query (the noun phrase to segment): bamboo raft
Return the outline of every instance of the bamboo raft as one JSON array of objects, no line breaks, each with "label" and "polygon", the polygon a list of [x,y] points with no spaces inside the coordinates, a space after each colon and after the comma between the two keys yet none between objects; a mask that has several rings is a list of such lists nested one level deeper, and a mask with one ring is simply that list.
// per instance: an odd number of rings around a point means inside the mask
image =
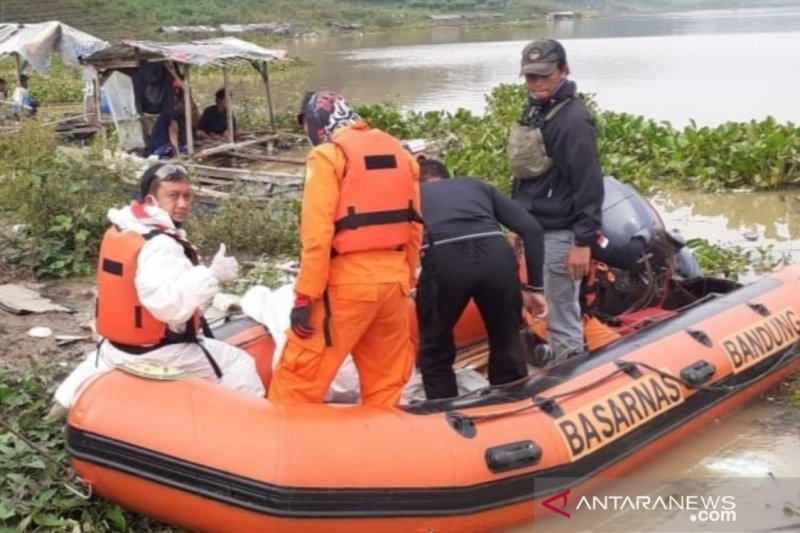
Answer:
[{"label": "bamboo raft", "polygon": [[190,160],[185,161],[185,165],[195,179],[198,186],[197,192],[199,196],[218,201],[227,198],[234,191],[242,191],[253,196],[257,200],[266,200],[277,197],[299,198],[302,193],[304,178],[304,159],[300,157],[290,157],[293,148],[300,148],[303,153],[307,150],[307,142],[304,137],[290,132],[279,131],[275,133],[252,135],[248,139],[237,142],[219,144],[200,149]]},{"label": "bamboo raft", "polygon": [[[305,137],[293,133],[280,131],[276,133],[258,135],[241,142],[218,144],[211,144],[191,157],[184,156],[170,160],[160,161],[180,164],[186,167],[193,179],[196,199],[206,204],[216,205],[233,195],[246,195],[258,202],[266,202],[272,199],[301,198],[304,180],[304,159],[295,154],[307,152]],[[117,154],[108,156],[116,162],[129,163],[134,170],[126,181],[129,185],[137,186],[140,174],[155,161],[130,154]]]},{"label": "bamboo raft", "polygon": [[[309,149],[307,137],[292,132],[280,130],[276,132],[260,132],[251,134],[245,139],[235,142],[221,142],[217,140],[197,143],[199,150],[192,156],[182,156],[171,161],[185,166],[195,182],[195,196],[203,203],[215,205],[234,195],[248,195],[258,202],[266,202],[272,199],[299,199],[302,195],[305,170],[305,157]],[[417,139],[403,142],[404,146],[415,155],[437,155],[443,148],[440,143]],[[128,159],[133,165],[135,172],[128,181],[132,185],[138,184],[138,176],[155,161],[124,153],[121,158]]]}]

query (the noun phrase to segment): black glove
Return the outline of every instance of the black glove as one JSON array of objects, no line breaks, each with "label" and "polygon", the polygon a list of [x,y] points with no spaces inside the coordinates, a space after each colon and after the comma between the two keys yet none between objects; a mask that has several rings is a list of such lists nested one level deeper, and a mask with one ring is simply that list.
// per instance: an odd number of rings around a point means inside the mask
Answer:
[{"label": "black glove", "polygon": [[291,330],[299,337],[303,339],[310,337],[314,332],[314,328],[310,325],[311,301],[307,296],[297,294],[294,306],[291,311],[290,318]]}]

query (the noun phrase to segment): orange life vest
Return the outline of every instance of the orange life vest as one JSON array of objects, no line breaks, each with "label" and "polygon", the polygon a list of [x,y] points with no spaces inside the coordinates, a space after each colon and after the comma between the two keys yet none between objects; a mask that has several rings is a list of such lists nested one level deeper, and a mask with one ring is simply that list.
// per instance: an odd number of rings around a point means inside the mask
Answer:
[{"label": "orange life vest", "polygon": [[333,249],[337,253],[392,249],[408,244],[411,234],[411,224],[423,222],[413,205],[417,184],[410,169],[406,163],[407,156],[398,140],[386,133],[375,129],[365,131],[349,129],[338,134],[333,142],[344,151],[347,163],[335,215],[335,234],[333,240]]},{"label": "orange life vest", "polygon": [[[113,225],[105,234],[101,244],[97,272],[98,297],[96,307],[96,328],[98,333],[112,343],[128,347],[157,346],[174,342],[191,342],[195,340],[201,324],[201,316],[198,310],[187,323],[185,334],[175,334],[169,330],[167,324],[157,319],[142,305],[136,290],[135,283],[138,256],[145,243],[149,238],[166,233],[155,231],[145,236],[133,231],[121,231]],[[193,264],[198,264],[198,257],[191,245],[175,238],[184,248],[184,252]]]}]

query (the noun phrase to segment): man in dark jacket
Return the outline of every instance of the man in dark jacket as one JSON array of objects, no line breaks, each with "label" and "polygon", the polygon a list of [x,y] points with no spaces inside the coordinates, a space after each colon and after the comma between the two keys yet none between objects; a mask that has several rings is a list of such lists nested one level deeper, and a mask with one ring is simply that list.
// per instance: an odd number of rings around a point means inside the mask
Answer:
[{"label": "man in dark jacket", "polygon": [[183,91],[179,90],[174,97],[174,108],[162,111],[152,129],[150,139],[145,152],[146,156],[156,155],[160,158],[171,158],[187,152],[186,137],[185,105]]},{"label": "man in dark jacket", "polygon": [[[456,352],[453,335],[453,328],[470,300],[474,299],[484,321],[489,340],[489,382],[494,385],[507,383],[526,377],[527,371],[519,335],[523,307],[536,318],[543,318],[547,312],[542,283],[543,244],[542,231],[538,223],[516,203],[485,182],[472,178],[451,178],[448,169],[439,161],[425,159],[420,162],[420,194],[425,227],[421,273],[416,300],[420,335],[419,364],[427,399],[437,399],[457,396],[458,392],[453,368]],[[516,254],[501,230],[501,225],[509,228],[521,236],[525,245],[528,281],[525,285],[520,284]]]},{"label": "man in dark jacket", "polygon": [[604,191],[602,174],[599,163],[594,123],[584,104],[576,95],[576,84],[567,79],[569,72],[564,47],[556,40],[540,39],[528,43],[522,51],[521,70],[530,93],[519,124],[514,126],[509,141],[509,156],[514,179],[512,197],[537,219],[544,230],[545,249],[544,286],[549,309],[547,325],[550,345],[555,362],[583,350],[584,339],[580,313],[579,296],[581,280],[589,271],[591,245],[597,239],[600,227]]}]

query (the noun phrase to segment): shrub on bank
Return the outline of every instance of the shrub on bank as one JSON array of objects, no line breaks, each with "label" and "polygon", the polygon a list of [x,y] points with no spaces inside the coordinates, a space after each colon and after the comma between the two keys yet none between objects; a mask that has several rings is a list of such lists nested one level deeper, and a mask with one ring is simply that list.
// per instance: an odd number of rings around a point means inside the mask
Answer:
[{"label": "shrub on bank", "polygon": [[[29,89],[31,97],[41,105],[52,104],[74,103],[83,102],[83,95],[84,83],[78,70],[65,64],[59,56],[55,55],[52,59],[47,75],[41,75],[35,71],[29,71]],[[10,91],[14,88],[16,75],[13,61],[0,61],[0,77],[7,81]]]},{"label": "shrub on bank", "polygon": [[212,211],[203,211],[194,213],[187,223],[187,230],[193,243],[199,247],[209,259],[215,253],[220,243],[225,243],[230,253],[249,257],[264,256],[274,257],[293,256],[298,253],[299,239],[297,230],[299,223],[299,200],[275,200],[265,204],[245,194],[232,194],[229,198],[225,199],[218,208]]},{"label": "shrub on bank", "polygon": [[79,161],[66,156],[58,151],[54,131],[38,126],[34,121],[25,124],[19,134],[0,137],[0,213],[4,226],[14,228],[0,233],[0,260],[26,273],[47,277],[59,277],[88,274],[93,270],[100,239],[107,226],[106,212],[109,207],[125,201],[126,196],[121,187],[118,171],[111,170],[92,154]]},{"label": "shrub on bank", "polygon": [[[746,123],[727,123],[714,127],[697,127],[694,123],[679,130],[666,123],[628,114],[599,110],[590,95],[581,95],[595,116],[598,129],[600,154],[603,171],[643,191],[676,187],[695,190],[714,191],[742,188],[765,190],[800,186],[800,128],[792,123],[780,124],[772,118]],[[478,117],[463,109],[455,113],[435,112],[401,114],[395,107],[384,105],[361,106],[357,109],[372,125],[385,129],[403,138],[415,137],[440,138],[450,135],[458,140],[444,151],[444,158],[456,173],[481,177],[507,191],[510,181],[505,152],[509,125],[519,117],[526,97],[526,88],[521,85],[500,85],[487,98],[487,114]]]},{"label": "shrub on bank", "polygon": [[[118,207],[130,201],[130,187],[123,187],[123,176],[134,172],[124,165],[111,168],[94,150],[77,161],[59,152],[53,131],[29,121],[18,135],[0,136],[0,262],[23,274],[45,277],[60,277],[89,274],[93,271],[99,249],[99,243],[108,225],[106,214],[110,207]],[[188,230],[193,241],[211,258],[220,242],[225,242],[231,252],[248,256],[294,256],[299,242],[297,234],[299,202],[295,200],[278,200],[265,205],[244,194],[234,194],[213,211],[196,211],[190,219]]]},{"label": "shrub on bank", "polygon": [[85,490],[70,473],[65,446],[63,423],[43,420],[51,403],[52,391],[65,376],[66,369],[62,366],[63,353],[51,351],[42,354],[27,354],[23,358],[0,360],[0,419],[5,427],[0,428],[0,477],[3,481],[3,496],[0,500],[0,531],[53,531],[104,532],[108,531],[171,532],[175,530],[124,510],[119,506],[95,498],[83,499],[68,489],[67,485]]},{"label": "shrub on bank", "polygon": [[[0,232],[0,261],[37,275],[50,277],[90,273],[96,258],[98,244],[107,225],[105,214],[108,208],[128,201],[121,186],[121,175],[131,170],[123,168],[110,170],[100,158],[90,155],[77,161],[58,152],[54,133],[29,120],[20,134],[0,137],[0,223],[7,228],[18,224],[18,231]],[[800,186],[800,128],[768,119],[760,122],[724,124],[714,128],[698,128],[692,124],[680,131],[667,124],[625,114],[600,111],[590,97],[583,96],[597,120],[603,170],[642,191],[679,187],[687,189],[720,190],[744,187],[759,190]],[[423,138],[436,140],[448,165],[458,174],[482,177],[508,193],[511,184],[505,149],[509,125],[519,116],[526,94],[523,86],[502,84],[487,97],[487,113],[479,117],[463,109],[454,113],[432,112],[403,114],[393,105],[365,105],[356,109],[371,125],[387,130],[402,139]],[[191,237],[208,254],[213,254],[219,242],[226,242],[232,252],[251,257],[296,255],[298,246],[298,202],[277,201],[264,205],[244,195],[234,195],[213,212],[197,213],[189,226]],[[291,113],[278,113],[282,125],[290,126]]]}]

